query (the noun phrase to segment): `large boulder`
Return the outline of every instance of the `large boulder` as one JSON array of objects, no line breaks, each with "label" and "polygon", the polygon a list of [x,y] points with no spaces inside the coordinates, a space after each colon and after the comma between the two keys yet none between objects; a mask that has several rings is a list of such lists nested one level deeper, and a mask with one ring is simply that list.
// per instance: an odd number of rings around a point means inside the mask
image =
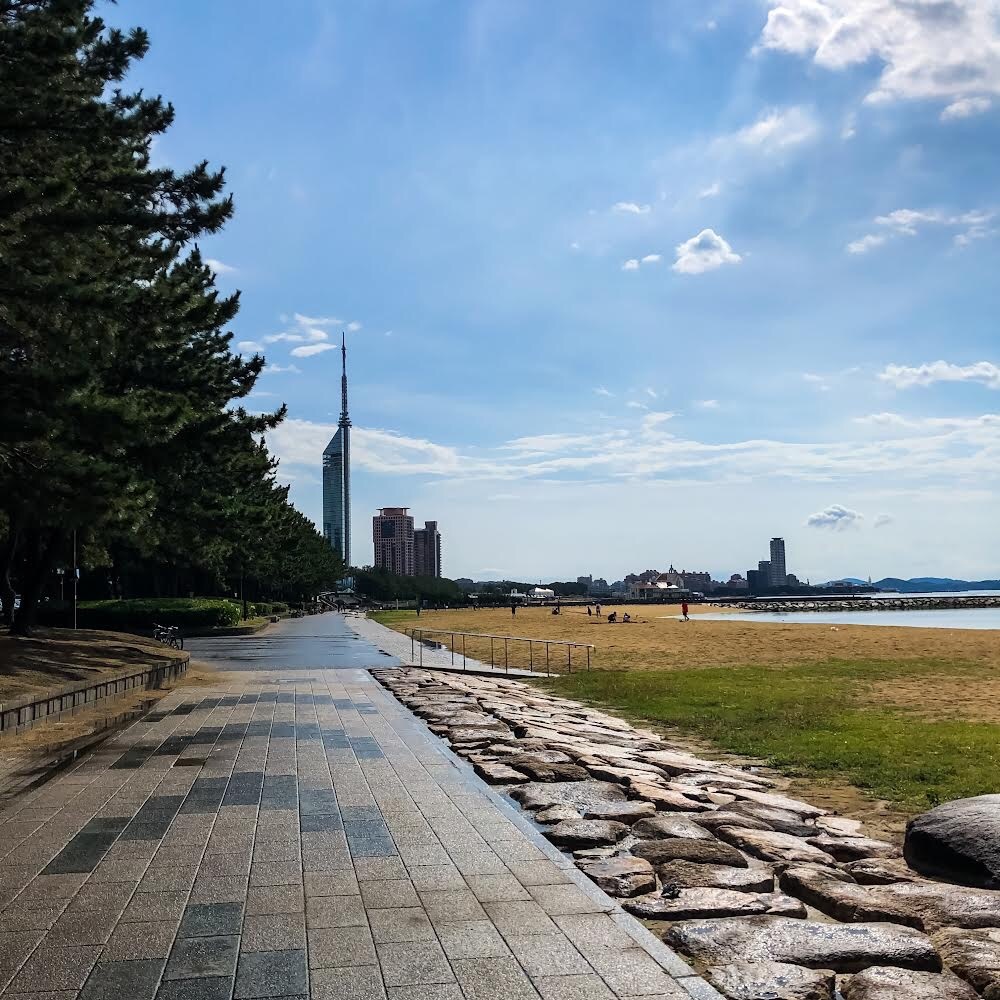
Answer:
[{"label": "large boulder", "polygon": [[524,775],[502,763],[486,761],[476,761],[473,766],[476,773],[490,784],[511,784],[522,783],[528,780]]},{"label": "large boulder", "polygon": [[704,977],[728,1000],[832,1000],[835,995],[835,975],[829,971],[808,969],[788,963],[766,962],[742,962],[709,968]]},{"label": "large boulder", "polygon": [[967,984],[947,973],[932,973],[894,968],[872,967],[850,978],[842,991],[845,1000],[978,1000],[977,994]]},{"label": "large boulder", "polygon": [[702,812],[711,809],[710,805],[695,800],[679,791],[650,782],[634,779],[630,780],[630,791],[632,796],[653,803],[658,810],[686,812]]},{"label": "large boulder", "polygon": [[657,873],[664,885],[679,888],[716,888],[750,892],[769,893],[774,890],[774,877],[769,869],[757,868],[741,868],[719,865],[701,864],[680,860],[673,860],[657,866]]},{"label": "large boulder", "polygon": [[540,752],[509,755],[504,759],[504,763],[538,782],[573,782],[587,780],[590,776],[587,770],[564,759],[565,755],[556,751],[544,751]]},{"label": "large boulder", "polygon": [[877,893],[880,899],[890,899],[919,913],[926,929],[938,929],[944,927],[977,928],[1000,928],[1000,892],[956,886],[938,882],[914,881],[872,888],[870,892]]},{"label": "large boulder", "polygon": [[929,971],[940,971],[941,961],[929,938],[913,928],[881,923],[840,925],[783,917],[765,916],[677,922],[664,933],[664,941],[704,965],[721,965],[736,961],[774,961],[844,972],[860,971],[874,965],[885,965]]},{"label": "large boulder", "polygon": [[698,814],[693,819],[698,825],[713,831],[723,826],[729,826],[749,829],[768,830],[773,829],[767,822],[749,815],[726,809]]},{"label": "large boulder", "polygon": [[689,839],[712,841],[716,839],[703,827],[686,816],[680,815],[661,814],[650,818],[641,819],[632,826],[632,834],[636,837],[642,839],[658,839],[674,837],[680,837]]},{"label": "large boulder", "polygon": [[632,847],[632,853],[649,861],[655,865],[674,860],[683,860],[702,864],[725,865],[744,868],[748,867],[747,859],[736,849],[720,842],[686,838],[672,838],[664,840],[641,841]]},{"label": "large boulder", "polygon": [[576,865],[603,890],[610,895],[621,898],[629,898],[652,892],[656,887],[656,879],[651,864],[640,858],[621,856],[605,859],[579,859]]},{"label": "large boulder", "polygon": [[613,844],[625,837],[629,830],[625,824],[606,820],[565,820],[544,831],[545,836],[561,847],[572,848],[589,848]]},{"label": "large boulder", "polygon": [[904,855],[910,866],[922,873],[942,878],[955,883],[988,889],[1000,889],[1000,794],[992,794],[948,802],[914,818],[907,824],[904,847]]}]

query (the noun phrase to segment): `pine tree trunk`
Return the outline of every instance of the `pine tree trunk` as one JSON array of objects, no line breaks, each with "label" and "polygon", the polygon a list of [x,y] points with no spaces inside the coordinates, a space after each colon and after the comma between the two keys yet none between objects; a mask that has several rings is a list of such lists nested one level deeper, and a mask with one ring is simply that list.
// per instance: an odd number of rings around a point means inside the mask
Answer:
[{"label": "pine tree trunk", "polygon": [[25,546],[26,566],[23,580],[20,605],[15,614],[12,630],[13,635],[29,636],[36,623],[38,606],[47,576],[52,568],[54,549],[50,538],[45,538],[37,523],[30,526],[25,533]]},{"label": "pine tree trunk", "polygon": [[18,526],[11,515],[9,532],[0,551],[0,599],[3,605],[3,621],[8,628],[12,628],[14,620],[14,603],[16,595],[11,578],[12,569],[18,546]]}]

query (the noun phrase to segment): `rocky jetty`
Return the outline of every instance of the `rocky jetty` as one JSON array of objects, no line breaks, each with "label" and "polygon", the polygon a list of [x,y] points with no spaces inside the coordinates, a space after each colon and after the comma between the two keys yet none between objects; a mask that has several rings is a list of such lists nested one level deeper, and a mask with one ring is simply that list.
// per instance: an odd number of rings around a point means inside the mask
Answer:
[{"label": "rocky jetty", "polygon": [[[995,890],[998,795],[938,808],[910,823],[905,860],[896,846],[867,836],[858,821],[836,816],[787,794],[787,782],[760,769],[699,757],[663,738],[596,709],[547,694],[518,681],[409,669],[375,671],[376,678],[472,764],[478,774],[531,812],[547,837],[573,856],[582,872],[682,952],[728,1000],[817,1000],[841,995],[849,1000],[964,1000],[976,996],[1000,1000],[1000,892]],[[984,844],[976,831],[994,831]]]}]

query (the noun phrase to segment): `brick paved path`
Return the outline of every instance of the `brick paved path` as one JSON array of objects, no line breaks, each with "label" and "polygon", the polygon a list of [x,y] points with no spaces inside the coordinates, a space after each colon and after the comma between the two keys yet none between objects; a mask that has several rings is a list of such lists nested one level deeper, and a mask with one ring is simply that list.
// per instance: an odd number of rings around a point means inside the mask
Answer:
[{"label": "brick paved path", "polygon": [[50,1000],[203,1000],[281,997],[488,1000],[717,996],[680,961],[613,905],[371,679],[364,669],[300,669],[220,675],[220,686],[175,691],[144,719],[42,787],[18,798],[0,817],[0,996]]}]

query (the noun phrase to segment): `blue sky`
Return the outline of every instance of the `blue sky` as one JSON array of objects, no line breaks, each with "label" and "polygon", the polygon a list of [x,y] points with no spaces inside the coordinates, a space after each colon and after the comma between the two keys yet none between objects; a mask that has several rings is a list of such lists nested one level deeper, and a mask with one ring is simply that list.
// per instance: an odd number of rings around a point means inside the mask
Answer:
[{"label": "blue sky", "polygon": [[301,0],[281,8],[251,0],[122,0],[108,20],[149,29],[153,49],[128,82],[171,99],[178,119],[154,154],[179,168],[202,158],[226,167],[237,214],[224,233],[203,244],[224,288],[243,291],[233,341],[269,359],[253,405],[289,404],[289,421],[269,439],[298,507],[320,517],[320,457],[338,411],[339,352],[327,349],[347,329],[355,437],[354,546],[362,562],[371,559],[370,516],[377,506],[402,505],[442,526],[446,575],[565,578],[591,572],[609,578],[670,564],[726,577],[763,559],[771,534],[787,538],[789,569],[813,580],[849,574],[1000,576],[1000,356],[998,326],[1000,255],[1000,0],[733,0],[729,2],[552,0],[345,2]]}]

